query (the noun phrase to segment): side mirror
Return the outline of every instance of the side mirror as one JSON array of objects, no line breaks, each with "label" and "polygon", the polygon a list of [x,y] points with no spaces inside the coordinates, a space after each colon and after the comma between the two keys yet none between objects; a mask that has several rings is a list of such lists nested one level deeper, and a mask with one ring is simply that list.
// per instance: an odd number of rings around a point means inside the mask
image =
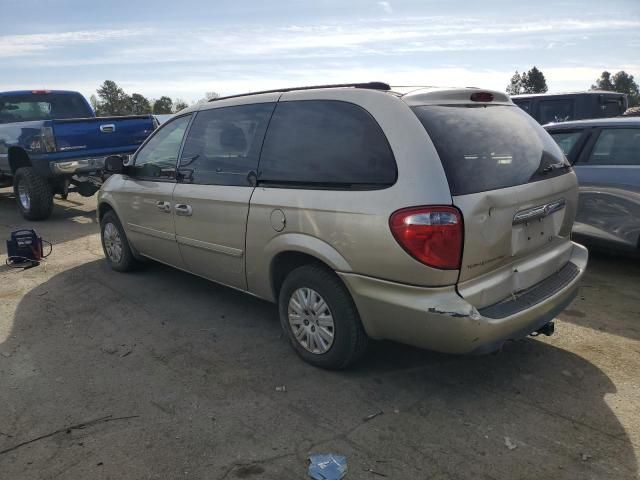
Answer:
[{"label": "side mirror", "polygon": [[104,165],[105,172],[112,174],[118,174],[123,173],[124,169],[124,164],[125,158],[120,155],[112,155],[105,158],[105,167]]}]

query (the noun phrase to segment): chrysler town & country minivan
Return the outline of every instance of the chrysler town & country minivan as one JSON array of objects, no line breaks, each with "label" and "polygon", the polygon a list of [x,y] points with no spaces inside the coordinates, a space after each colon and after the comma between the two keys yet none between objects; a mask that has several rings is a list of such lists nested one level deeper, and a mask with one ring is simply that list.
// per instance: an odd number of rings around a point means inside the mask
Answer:
[{"label": "chrysler town & country minivan", "polygon": [[306,361],[324,368],[344,368],[362,356],[369,338],[387,339],[447,353],[485,353],[533,333],[552,333],[553,319],[572,301],[587,263],[587,250],[570,239],[577,201],[577,180],[563,153],[547,133],[503,93],[476,89],[393,89],[381,82],[280,90],[222,98],[182,111],[155,131],[130,159],[108,158],[107,167],[113,174],[100,190],[98,211],[106,259],[116,271],[130,270],[139,258],[149,258],[277,303],[282,326],[295,351]]}]

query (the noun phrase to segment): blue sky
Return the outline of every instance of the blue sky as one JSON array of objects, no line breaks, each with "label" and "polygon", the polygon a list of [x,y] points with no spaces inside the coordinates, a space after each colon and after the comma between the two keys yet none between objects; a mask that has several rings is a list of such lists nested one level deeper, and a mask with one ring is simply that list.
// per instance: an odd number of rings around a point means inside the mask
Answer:
[{"label": "blue sky", "polygon": [[1,0],[3,24],[0,33],[0,89],[61,88],[77,90],[88,96],[106,79],[113,79],[129,93],[137,92],[154,99],[164,94],[194,102],[209,90],[225,94],[307,84],[378,80],[400,85],[457,85],[504,89],[515,68],[521,71],[535,64],[545,73],[551,91],[587,89],[603,70],[625,70],[640,80],[640,0],[516,2],[512,0],[475,2],[416,0],[233,1],[195,0],[166,1],[116,0]]}]

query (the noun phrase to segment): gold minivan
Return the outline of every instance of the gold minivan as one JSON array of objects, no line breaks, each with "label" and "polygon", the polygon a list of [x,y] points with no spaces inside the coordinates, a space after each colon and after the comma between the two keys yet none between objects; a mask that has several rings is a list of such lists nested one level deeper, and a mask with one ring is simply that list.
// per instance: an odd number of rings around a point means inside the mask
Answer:
[{"label": "gold minivan", "polygon": [[477,89],[395,88],[376,82],[280,90],[221,98],[184,110],[158,128],[131,158],[108,157],[105,168],[112,173],[99,192],[98,214],[106,259],[115,270],[127,271],[143,256],[277,303],[282,326],[295,351],[307,362],[325,368],[344,368],[362,356],[369,338],[388,339],[438,351],[463,354],[492,352],[508,341],[539,333],[552,334],[554,318],[572,301],[587,263],[587,250],[569,239],[577,202],[577,178],[554,140],[503,93]]}]

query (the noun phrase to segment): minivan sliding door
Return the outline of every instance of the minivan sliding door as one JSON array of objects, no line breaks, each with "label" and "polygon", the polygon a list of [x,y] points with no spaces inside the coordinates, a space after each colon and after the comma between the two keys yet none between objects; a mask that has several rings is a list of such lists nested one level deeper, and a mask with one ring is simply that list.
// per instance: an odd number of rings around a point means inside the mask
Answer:
[{"label": "minivan sliding door", "polygon": [[258,160],[267,125],[274,109],[275,103],[271,102],[246,105],[217,106],[198,112],[190,127],[178,165],[178,180],[173,197],[174,203],[176,239],[187,269],[193,273],[236,288],[246,289],[245,268],[245,235],[249,203],[254,187]]}]

